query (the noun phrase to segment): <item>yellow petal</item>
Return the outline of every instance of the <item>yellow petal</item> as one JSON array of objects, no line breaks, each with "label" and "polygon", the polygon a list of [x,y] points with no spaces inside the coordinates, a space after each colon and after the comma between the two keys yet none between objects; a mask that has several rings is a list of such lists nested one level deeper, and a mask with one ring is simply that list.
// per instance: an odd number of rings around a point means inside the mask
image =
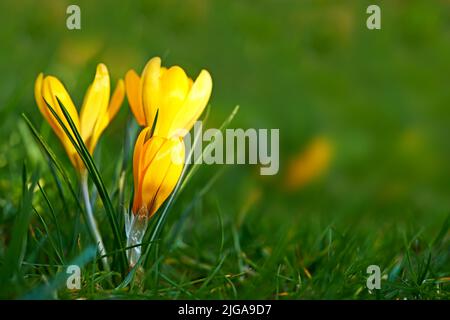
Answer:
[{"label": "yellow petal", "polygon": [[92,155],[99,139],[101,135],[106,128],[108,126],[119,110],[124,98],[125,92],[125,86],[123,80],[119,79],[118,83],[111,98],[107,111],[103,116],[101,121],[97,123],[96,128],[95,126],[94,132],[90,140],[89,150]]},{"label": "yellow petal", "polygon": [[63,144],[67,138],[61,127],[59,125],[55,117],[51,113],[44,100],[43,95],[43,86],[44,78],[42,72],[36,80],[35,85],[35,99],[39,109],[42,114],[51,127]]},{"label": "yellow petal", "polygon": [[151,216],[158,210],[174,189],[181,175],[183,168],[183,162],[178,161],[174,162],[174,158],[176,158],[184,160],[185,155],[185,151],[184,144],[182,140],[177,140],[176,144],[172,142],[170,147],[171,157],[171,162],[170,166],[167,170],[163,182],[160,186],[151,208],[150,207],[149,215]]},{"label": "yellow petal", "polygon": [[96,74],[93,82],[89,88],[85,96],[80,114],[80,122],[81,124],[80,133],[84,141],[88,146],[89,149],[93,149],[92,144],[89,140],[92,139],[96,126],[101,125],[99,124],[107,110],[110,93],[110,83],[109,74],[107,68],[104,64],[99,64],[97,67]]},{"label": "yellow petal", "polygon": [[61,102],[68,112],[76,127],[79,129],[80,123],[77,111],[68,93],[62,83],[55,77],[51,76],[47,76],[44,80],[42,89],[43,91],[43,97],[50,105],[56,112],[63,122],[66,124],[67,122],[56,98],[58,98]]},{"label": "yellow petal", "polygon": [[[76,127],[78,131],[80,124],[77,111],[68,93],[60,81],[56,77],[48,76],[44,78],[42,85],[42,97],[53,109],[56,112],[63,123],[68,129],[74,139],[75,137],[58,103],[57,97],[65,107]],[[76,168],[80,168],[82,164],[70,140],[60,126],[56,118],[51,114],[49,114],[50,123],[63,144],[73,164]]]},{"label": "yellow petal", "polygon": [[141,193],[139,192],[141,167],[142,151],[145,142],[146,142],[148,134],[151,128],[147,127],[141,131],[136,141],[134,149],[133,158],[133,166],[134,188],[134,195],[133,208],[133,212],[137,213],[139,209],[141,202]]},{"label": "yellow petal", "polygon": [[[142,177],[142,185],[141,190],[142,196],[142,202],[148,211],[147,213],[150,218],[155,213],[164,202],[173,190],[181,174],[183,166],[183,163],[174,162],[174,152],[178,158],[179,157],[184,158],[184,142],[180,139],[176,139],[172,140],[166,139],[162,145],[158,138],[160,137],[152,137],[151,142],[155,141],[155,147],[149,145],[148,152],[144,157],[151,157],[152,160],[146,169]],[[156,154],[152,153],[157,150]]]},{"label": "yellow petal", "polygon": [[42,73],[40,73],[37,78],[35,82],[34,93],[36,102],[40,111],[46,120],[57,134],[59,135],[60,131],[60,127],[56,125],[57,124],[53,121],[55,120],[50,113],[50,111],[47,106],[43,98],[42,94],[42,90],[44,77]]},{"label": "yellow petal", "polygon": [[161,74],[161,60],[158,56],[150,60],[146,65],[142,73],[141,82],[141,87],[143,108],[145,117],[145,121],[146,125],[151,127],[154,121],[159,105],[160,78]]},{"label": "yellow petal", "polygon": [[137,175],[135,175],[135,179],[138,183],[136,187],[135,207],[133,207],[133,212],[138,213],[141,211],[146,214],[147,210],[147,203],[143,199],[143,179],[150,165],[167,139],[159,137],[155,137],[150,138],[147,131],[144,142],[141,148],[140,152],[137,156],[136,160],[137,164]]},{"label": "yellow petal", "polygon": [[141,131],[136,141],[133,156],[133,175],[135,178],[135,180],[140,181],[139,176],[142,170],[141,168],[142,158],[143,152],[142,152],[145,144],[148,140],[148,136],[150,129],[151,128],[147,127]]},{"label": "yellow petal", "polygon": [[189,79],[183,69],[177,66],[175,66],[168,69],[162,76],[160,80],[159,105],[158,122],[155,130],[155,134],[167,137],[169,136],[169,130],[175,117],[176,117],[178,113],[185,111],[181,108],[189,91]]},{"label": "yellow petal", "polygon": [[212,89],[212,79],[208,71],[202,70],[193,84],[191,89],[179,112],[176,115],[171,125],[168,136],[170,137],[177,134],[180,129],[190,131],[195,122],[200,117],[209,100]]},{"label": "yellow petal", "polygon": [[47,120],[47,115],[46,110],[47,108],[42,96],[42,88],[43,78],[43,73],[40,73],[36,79],[34,89],[34,93],[36,102],[40,111]]},{"label": "yellow petal", "polygon": [[112,120],[119,110],[124,98],[125,94],[125,88],[124,81],[120,78],[111,98],[108,108],[107,113],[109,121],[110,120]]},{"label": "yellow petal", "polygon": [[133,70],[129,70],[126,74],[125,78],[126,92],[129,104],[132,111],[134,115],[136,120],[140,126],[145,126],[145,118],[142,101],[141,84],[141,79],[137,73]]}]

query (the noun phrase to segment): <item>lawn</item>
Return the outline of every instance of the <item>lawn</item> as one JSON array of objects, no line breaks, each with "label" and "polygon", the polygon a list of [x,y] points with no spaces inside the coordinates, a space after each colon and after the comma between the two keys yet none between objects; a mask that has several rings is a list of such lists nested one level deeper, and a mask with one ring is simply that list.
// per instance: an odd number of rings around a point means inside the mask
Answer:
[{"label": "lawn", "polygon": [[[0,3],[0,71],[0,288],[0,298],[9,299],[337,299],[450,299],[450,94],[448,78],[450,71],[450,5],[445,1],[303,1],[273,0],[249,1],[206,0],[122,1],[76,1],[81,10],[81,30],[68,30],[66,25],[68,1],[6,1]],[[143,245],[146,255],[139,268],[130,269],[124,262],[125,245],[116,239],[125,237],[124,212],[129,210],[133,196],[132,152],[138,129],[126,97],[118,113],[100,139],[92,160],[98,175],[90,174],[89,185],[93,208],[108,255],[110,271],[103,266],[87,224],[78,177],[55,133],[39,112],[34,96],[34,83],[40,72],[60,78],[78,107],[100,61],[108,66],[113,86],[133,67],[139,74],[148,60],[158,55],[166,66],[179,65],[194,79],[205,68],[212,75],[213,87],[209,106],[202,116],[205,127],[218,128],[224,123],[230,128],[279,129],[280,169],[277,175],[261,176],[258,165],[200,165],[173,198],[152,217]],[[366,7],[371,4],[381,5],[382,29],[368,31]],[[76,290],[66,288],[68,265],[81,266],[81,288]],[[367,289],[368,266],[378,265],[381,272],[381,289]],[[111,218],[117,222],[117,230],[112,229]]]}]

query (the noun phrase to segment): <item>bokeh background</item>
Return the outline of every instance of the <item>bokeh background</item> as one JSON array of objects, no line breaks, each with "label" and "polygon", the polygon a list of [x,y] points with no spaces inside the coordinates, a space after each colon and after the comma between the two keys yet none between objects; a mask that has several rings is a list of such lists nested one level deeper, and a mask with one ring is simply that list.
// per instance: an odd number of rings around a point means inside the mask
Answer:
[{"label": "bokeh background", "polygon": [[[450,209],[450,89],[450,2],[446,0],[428,1],[411,0],[385,1],[287,1],[166,0],[162,1],[75,1],[81,8],[81,30],[66,30],[66,7],[74,1],[2,1],[0,5],[0,120],[0,248],[6,248],[21,189],[20,179],[23,161],[31,168],[46,162],[20,115],[24,112],[52,145],[64,163],[70,166],[62,148],[37,109],[33,95],[34,80],[40,72],[55,75],[63,81],[76,105],[80,105],[86,88],[92,79],[98,62],[108,65],[113,84],[131,67],[140,72],[148,59],[154,56],[162,57],[164,65],[181,65],[192,78],[204,68],[210,70],[214,83],[208,127],[218,127],[237,104],[241,107],[230,128],[280,128],[280,171],[278,175],[261,177],[257,166],[203,166],[178,200],[165,232],[177,221],[186,206],[195,198],[194,208],[184,224],[179,246],[167,257],[166,272],[175,279],[197,279],[215,264],[222,237],[229,254],[218,270],[224,277],[239,274],[232,286],[215,280],[206,285],[209,294],[216,297],[297,298],[372,298],[365,287],[365,268],[370,264],[379,264],[388,283],[384,298],[448,297],[448,284],[439,282],[440,294],[415,282],[415,275],[431,253],[431,263],[424,278],[437,280],[450,277],[449,234],[444,222]],[[116,168],[115,160],[131,113],[125,101],[119,115],[102,137],[96,158],[107,183]],[[382,30],[366,29],[366,7],[371,4],[381,5]],[[223,168],[223,173],[206,193],[197,198],[200,190]],[[437,248],[433,242],[443,229],[444,234]],[[415,255],[408,265],[409,253]]]}]

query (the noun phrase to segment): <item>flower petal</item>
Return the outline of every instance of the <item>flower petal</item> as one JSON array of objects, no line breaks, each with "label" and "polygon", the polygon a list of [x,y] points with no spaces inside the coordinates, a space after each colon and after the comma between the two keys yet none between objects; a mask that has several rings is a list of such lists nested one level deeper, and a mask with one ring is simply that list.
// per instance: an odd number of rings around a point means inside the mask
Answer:
[{"label": "flower petal", "polygon": [[146,143],[147,136],[150,130],[151,129],[147,127],[141,131],[137,138],[134,149],[133,158],[133,166],[134,188],[134,195],[133,208],[133,212],[138,213],[134,210],[141,204],[140,197],[141,195],[139,191],[141,167],[142,152],[145,141]]},{"label": "flower petal", "polygon": [[108,126],[119,110],[124,98],[125,92],[125,88],[123,80],[119,79],[118,83],[111,98],[107,111],[103,116],[101,120],[97,123],[92,136],[89,142],[89,150],[92,155],[99,139],[101,135],[106,128]]},{"label": "flower petal", "polygon": [[35,99],[39,109],[42,114],[60,140],[64,144],[67,138],[61,127],[59,125],[55,117],[51,113],[44,100],[43,95],[43,88],[44,78],[42,72],[38,77],[35,82],[35,89],[34,87],[35,95]]},{"label": "flower petal", "polygon": [[134,115],[136,120],[140,126],[145,126],[145,118],[142,101],[141,84],[141,79],[137,73],[133,70],[129,70],[125,76],[125,80],[126,92],[129,104],[132,111]]},{"label": "flower petal", "polygon": [[184,112],[182,106],[189,91],[189,79],[183,69],[177,66],[174,66],[165,71],[160,80],[159,105],[158,122],[155,130],[155,134],[167,137],[169,136],[169,130],[173,121],[179,112]]},{"label": "flower petal", "polygon": [[[60,81],[56,78],[52,76],[48,76],[43,79],[43,81],[41,85],[42,97],[53,109],[57,114],[71,134],[75,140],[75,137],[58,103],[57,98],[59,99],[66,109],[78,130],[80,121],[79,120],[77,111],[68,93]],[[47,120],[50,124],[62,142],[70,159],[75,167],[79,169],[82,168],[82,163],[77,153],[68,136],[67,136],[57,120],[46,105],[48,115]]]},{"label": "flower petal", "polygon": [[147,132],[146,140],[142,146],[139,157],[138,157],[137,161],[139,161],[138,168],[137,176],[134,177],[138,182],[136,190],[136,194],[137,198],[135,198],[136,202],[136,211],[132,211],[136,213],[142,212],[145,213],[147,212],[148,203],[143,200],[145,197],[142,190],[143,186],[144,177],[152,162],[153,161],[163,145],[167,139],[160,137],[152,137],[148,139],[148,134]]},{"label": "flower petal", "polygon": [[36,102],[40,111],[46,120],[57,134],[61,133],[61,128],[53,121],[57,120],[51,115],[50,111],[47,106],[42,95],[42,91],[43,83],[44,78],[43,73],[40,73],[37,78],[35,82],[34,93]]},{"label": "flower petal", "polygon": [[124,98],[125,94],[125,87],[124,82],[121,78],[119,80],[111,98],[108,108],[107,113],[109,121],[111,121],[117,113],[119,110]]},{"label": "flower petal", "polygon": [[208,71],[202,70],[193,84],[191,89],[179,112],[176,114],[175,118],[172,122],[169,132],[169,137],[176,135],[179,130],[183,130],[190,131],[195,122],[200,117],[209,100],[212,89],[212,79]]},{"label": "flower petal", "polygon": [[180,139],[164,139],[164,143],[161,145],[160,137],[152,137],[151,140],[153,145],[149,147],[145,157],[151,157],[152,160],[142,176],[142,185],[141,190],[142,204],[147,207],[149,218],[157,211],[173,190],[182,172],[183,163],[175,162],[173,157],[180,157],[184,159],[184,142]]},{"label": "flower petal", "polygon": [[84,141],[88,145],[88,149],[92,149],[92,143],[88,141],[91,140],[93,136],[95,128],[102,119],[104,114],[106,114],[110,95],[110,80],[107,67],[102,63],[97,66],[96,74],[93,82],[86,93],[80,113],[80,122],[81,124],[80,133]]},{"label": "flower petal", "polygon": [[154,57],[147,63],[142,73],[141,82],[141,87],[143,107],[145,118],[145,122],[147,126],[151,127],[153,123],[157,111],[159,107],[160,78],[161,74],[161,59],[158,57]]}]

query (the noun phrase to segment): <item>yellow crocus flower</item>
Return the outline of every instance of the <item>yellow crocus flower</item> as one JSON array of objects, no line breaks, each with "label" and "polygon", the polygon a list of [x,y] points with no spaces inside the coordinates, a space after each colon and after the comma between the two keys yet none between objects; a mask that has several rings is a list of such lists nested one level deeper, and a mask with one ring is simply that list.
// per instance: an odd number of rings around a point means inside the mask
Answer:
[{"label": "yellow crocus flower", "polygon": [[212,89],[212,80],[208,70],[202,70],[195,81],[189,78],[181,67],[177,66],[173,66],[169,68],[161,67],[161,60],[158,56],[149,60],[140,77],[134,70],[128,71],[125,77],[125,81],[128,100],[132,111],[139,125],[148,127],[152,127],[155,117],[158,111],[158,118],[155,129],[154,134],[161,137],[170,138],[176,136],[183,136],[191,129],[195,122],[201,115],[209,100]]},{"label": "yellow crocus flower", "polygon": [[178,137],[170,139],[153,135],[150,138],[150,128],[148,127],[141,131],[136,141],[133,158],[134,194],[134,198],[132,210],[133,214],[143,218],[150,218],[159,208],[171,193],[175,187],[180,176],[183,168],[185,149],[182,139]]},{"label": "yellow crocus flower", "polygon": [[34,90],[35,95],[35,99],[40,110],[46,120],[50,125],[62,143],[74,167],[80,172],[84,172],[84,166],[74,147],[57,120],[47,106],[45,101],[53,108],[66,127],[70,128],[58,103],[56,97],[60,100],[70,115],[90,153],[92,154],[101,135],[118,111],[124,98],[125,92],[124,81],[120,79],[110,100],[110,80],[107,67],[103,64],[98,64],[95,77],[92,83],[89,87],[85,95],[79,116],[76,108],[63,84],[55,76],[45,76],[41,73],[37,77]]}]

